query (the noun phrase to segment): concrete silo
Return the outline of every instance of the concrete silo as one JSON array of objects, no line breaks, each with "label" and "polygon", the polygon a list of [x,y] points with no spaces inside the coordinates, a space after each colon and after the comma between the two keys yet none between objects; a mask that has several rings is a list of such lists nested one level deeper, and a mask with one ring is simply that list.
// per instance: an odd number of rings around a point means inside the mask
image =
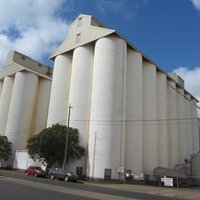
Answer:
[{"label": "concrete silo", "polygon": [[126,128],[126,138],[125,165],[127,170],[131,170],[135,173],[141,173],[143,170],[143,78],[142,74],[143,66],[143,62],[142,55],[138,52],[132,49],[128,48],[127,55],[127,74],[126,83],[127,81],[126,90],[126,124],[125,122]]},{"label": "concrete silo", "polygon": [[70,82],[71,76],[71,67],[72,57],[71,53],[67,53],[69,54],[65,54],[57,56],[55,60],[53,77],[54,81],[52,83],[51,88],[51,92],[49,106],[48,117],[47,124],[48,126],[52,126],[53,124],[58,123],[66,124],[69,95]]},{"label": "concrete silo", "polygon": [[91,109],[90,121],[89,142],[89,164],[90,168],[89,175],[91,177],[100,178],[104,177],[104,173],[110,172],[111,178],[117,178],[116,168],[119,166],[124,166],[124,155],[122,155],[122,145],[122,138],[124,134],[122,131],[122,124],[124,79],[123,74],[124,70],[124,59],[125,61],[124,53],[126,46],[125,42],[121,39],[115,36],[109,36],[100,39],[96,42],[95,49],[94,57],[93,80],[92,90]]},{"label": "concrete silo", "polygon": [[[80,134],[79,137],[80,141],[80,145],[84,147],[87,153],[89,132],[90,118],[91,95],[92,79],[94,51],[94,45],[90,44],[91,45],[86,45],[76,48],[73,53],[72,66],[71,79],[70,86],[69,103],[71,103],[72,107],[70,126],[78,129]],[[85,174],[86,172],[87,160],[87,156],[86,156],[72,165],[81,167],[82,172],[78,172]]]},{"label": "concrete silo", "polygon": [[26,149],[27,141],[30,137],[32,135],[33,129],[33,116],[36,103],[37,92],[38,86],[38,78],[35,74],[24,72],[17,72],[15,76],[15,80],[14,82],[12,96],[10,104],[9,113],[6,128],[6,132],[5,134],[12,143],[12,148],[13,152],[16,150],[22,150]]},{"label": "concrete silo", "polygon": [[3,85],[0,100],[0,131],[0,135],[5,135],[7,121],[8,115],[12,93],[14,78],[12,77],[5,77],[3,83]]}]

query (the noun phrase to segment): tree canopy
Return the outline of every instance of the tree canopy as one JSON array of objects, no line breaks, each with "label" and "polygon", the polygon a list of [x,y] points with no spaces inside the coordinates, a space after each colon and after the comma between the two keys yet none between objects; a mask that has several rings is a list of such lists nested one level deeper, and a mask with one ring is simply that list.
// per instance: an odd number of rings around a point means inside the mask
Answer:
[{"label": "tree canopy", "polygon": [[12,154],[11,151],[11,145],[12,143],[7,140],[9,139],[5,136],[1,136],[0,134],[0,164],[2,164],[10,158],[8,157]]},{"label": "tree canopy", "polygon": [[[37,159],[47,164],[47,170],[48,170],[55,164],[62,164],[64,159],[65,145],[66,143],[67,127],[63,125],[57,124],[51,127],[43,129],[39,134],[35,135],[28,140],[27,149],[28,149],[28,153],[32,159],[36,160]],[[67,157],[66,159],[67,163],[68,163],[81,158],[85,154],[85,150],[83,147],[79,146],[79,133],[78,129],[73,128],[69,127],[68,138],[67,152]]]}]

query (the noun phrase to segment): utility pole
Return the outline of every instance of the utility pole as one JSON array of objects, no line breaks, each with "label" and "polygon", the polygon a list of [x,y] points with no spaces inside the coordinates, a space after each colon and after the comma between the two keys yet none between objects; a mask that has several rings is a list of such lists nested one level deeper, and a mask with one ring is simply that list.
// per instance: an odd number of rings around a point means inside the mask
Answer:
[{"label": "utility pole", "polygon": [[71,107],[72,109],[71,104],[71,102],[68,109],[68,116],[67,131],[66,136],[65,149],[64,158],[63,165],[63,169],[65,169],[66,165],[67,154],[68,144],[68,139],[69,131],[70,119]]}]

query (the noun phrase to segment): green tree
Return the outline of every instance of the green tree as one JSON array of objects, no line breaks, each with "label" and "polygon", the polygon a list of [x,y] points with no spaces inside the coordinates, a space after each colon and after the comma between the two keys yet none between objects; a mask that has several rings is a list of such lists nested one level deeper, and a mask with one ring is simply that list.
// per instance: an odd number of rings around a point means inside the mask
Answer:
[{"label": "green tree", "polygon": [[10,158],[8,157],[12,154],[11,151],[11,145],[12,143],[8,141],[7,137],[5,136],[0,136],[0,164],[2,164]]},{"label": "green tree", "polygon": [[[47,164],[47,171],[55,164],[62,164],[64,159],[65,145],[66,138],[67,132],[67,127],[63,125],[56,124],[51,127],[43,129],[39,134],[35,135],[28,140],[27,149],[28,149],[28,153],[32,159],[36,160],[37,158],[45,164]],[[68,135],[67,156],[66,161],[68,163],[81,158],[85,154],[85,150],[83,147],[79,146],[79,134],[78,129],[72,128],[70,126]]]}]

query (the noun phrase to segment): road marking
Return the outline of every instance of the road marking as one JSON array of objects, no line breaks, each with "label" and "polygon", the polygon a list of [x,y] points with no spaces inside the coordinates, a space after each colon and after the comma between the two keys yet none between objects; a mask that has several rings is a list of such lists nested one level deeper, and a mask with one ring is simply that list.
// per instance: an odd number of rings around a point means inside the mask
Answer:
[{"label": "road marking", "polygon": [[72,195],[85,197],[87,198],[91,198],[99,200],[137,200],[139,199],[123,197],[119,196],[112,195],[99,193],[97,192],[93,192],[77,189],[67,188],[65,187],[52,185],[43,183],[38,183],[37,181],[37,184],[34,182],[29,181],[20,179],[11,178],[6,177],[6,178],[2,179],[8,182],[12,182],[23,185],[48,190],[52,191],[59,192]]}]

